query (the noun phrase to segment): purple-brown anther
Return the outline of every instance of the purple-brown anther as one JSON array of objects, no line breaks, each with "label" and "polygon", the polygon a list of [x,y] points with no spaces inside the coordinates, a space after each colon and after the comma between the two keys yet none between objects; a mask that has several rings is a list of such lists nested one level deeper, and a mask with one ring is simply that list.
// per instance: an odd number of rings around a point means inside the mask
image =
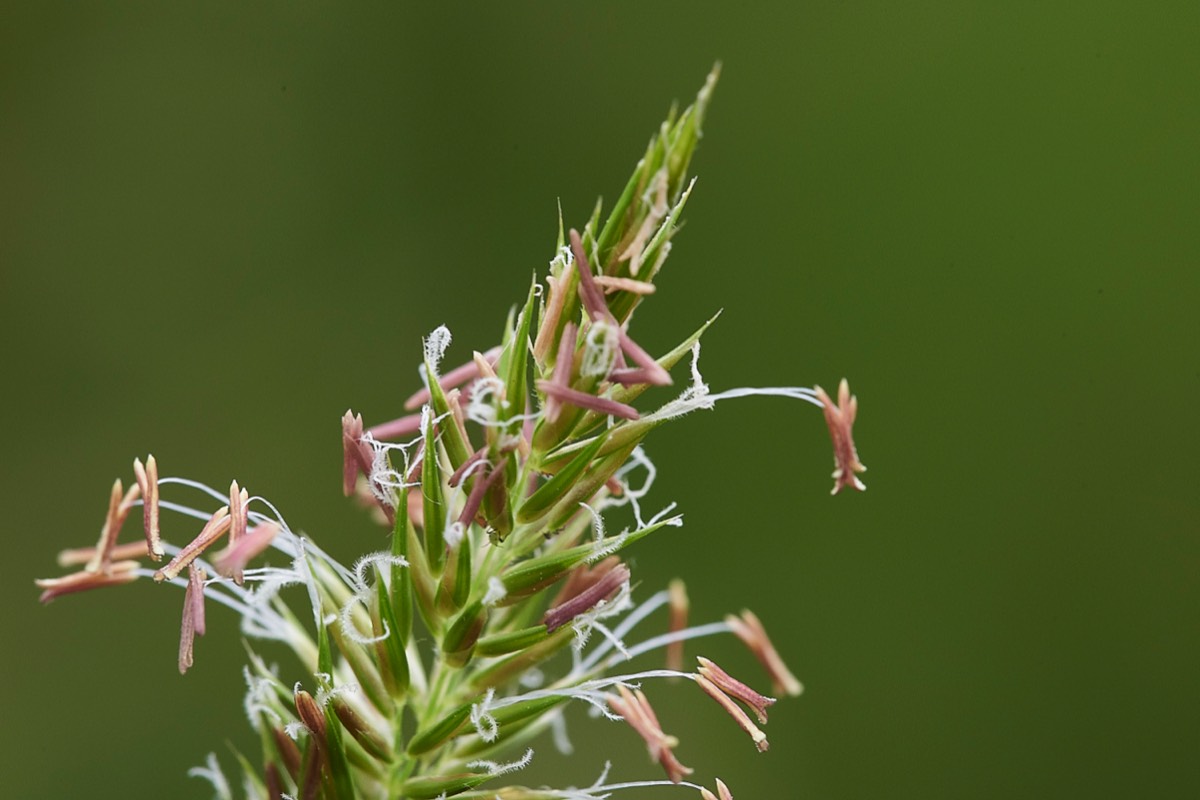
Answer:
[{"label": "purple-brown anther", "polygon": [[[141,558],[148,555],[148,544],[144,541],[137,541],[116,545],[108,552],[112,562]],[[62,568],[82,564],[86,564],[95,558],[97,551],[95,547],[62,550],[58,555],[57,562]]]},{"label": "purple-brown anther", "polygon": [[630,572],[627,566],[620,564],[605,574],[596,582],[565,602],[548,610],[543,617],[543,623],[551,633],[581,615],[595,608],[599,603],[608,599],[630,578]]},{"label": "purple-brown anther", "polygon": [[814,392],[822,404],[824,414],[830,433],[834,450],[835,468],[832,474],[835,483],[831,493],[836,494],[843,488],[853,488],[859,491],[865,491],[866,485],[856,476],[867,469],[860,461],[853,441],[852,430],[857,411],[857,398],[850,393],[847,379],[842,379],[838,388],[838,402],[836,406],[826,392],[819,386],[814,387]]},{"label": "purple-brown anther", "polygon": [[325,760],[323,748],[319,746],[314,746],[314,751],[311,757],[305,759],[304,774],[297,783],[300,790],[300,800],[317,800],[321,796],[324,783],[323,777]]},{"label": "purple-brown anther", "polygon": [[537,380],[536,385],[538,390],[550,398],[601,414],[631,420],[638,420],[640,416],[636,409],[631,406],[608,398],[600,397],[578,390],[561,386],[546,380]]},{"label": "purple-brown anther", "polygon": [[280,530],[280,526],[273,522],[264,522],[249,531],[235,543],[231,540],[228,546],[214,556],[212,563],[219,573],[226,577],[240,577],[242,572],[250,561],[266,550]]},{"label": "purple-brown anther", "polygon": [[488,490],[495,485],[503,477],[505,470],[504,464],[502,463],[492,469],[485,478],[476,479],[475,483],[470,492],[457,521],[468,526],[474,519]]},{"label": "purple-brown anther", "polygon": [[611,555],[592,565],[582,564],[570,571],[560,590],[551,602],[550,606],[558,606],[575,597],[583,591],[595,584],[613,569],[621,563],[620,556]]},{"label": "purple-brown anther", "polygon": [[556,384],[562,386],[569,386],[570,382],[578,331],[578,327],[572,322],[567,322],[563,327],[551,380]]},{"label": "purple-brown anther", "polygon": [[308,767],[299,783],[302,798],[314,800],[320,795],[323,768],[327,760],[326,719],[324,713],[310,694],[298,688],[293,695],[298,717],[310,733],[311,749],[306,762]]},{"label": "purple-brown anther", "polygon": [[153,455],[149,455],[144,466],[138,458],[133,463],[136,480],[143,499],[143,520],[148,552],[152,560],[161,561],[165,552],[161,542],[159,526],[159,495],[157,462]]},{"label": "purple-brown anther", "polygon": [[194,637],[205,633],[205,614],[203,588],[207,573],[192,562],[189,566],[188,582],[185,593],[182,620],[178,664],[180,673],[184,675],[193,663]]},{"label": "purple-brown anther", "polygon": [[[575,323],[566,323],[563,327],[563,335],[558,340],[558,353],[554,358],[554,370],[551,374],[550,383],[569,389],[571,382],[571,366],[575,359],[575,338],[577,334]],[[548,422],[557,422],[559,414],[563,412],[563,401],[547,394],[545,407],[541,409]]]},{"label": "purple-brown anther", "polygon": [[553,337],[562,313],[566,298],[566,294],[561,285],[561,279],[556,279],[552,274],[546,277],[547,294],[533,350],[535,358],[539,364],[543,364],[548,353],[554,342]]},{"label": "purple-brown anther", "polygon": [[[230,492],[230,516],[231,522],[228,540],[228,549],[233,550],[247,534],[248,520],[248,507],[249,496],[247,491],[240,488],[236,480],[231,483]],[[230,574],[238,585],[243,585],[242,567],[235,567]]]},{"label": "purple-brown anther", "polygon": [[668,372],[647,352],[621,328],[618,332],[620,346],[623,352],[627,354],[634,363],[640,366],[645,379],[638,381],[658,385],[670,385],[672,380]]},{"label": "purple-brown anther", "polygon": [[300,720],[308,729],[320,747],[324,747],[326,732],[326,719],[324,713],[310,694],[302,689],[297,689],[294,695],[295,706]]},{"label": "purple-brown anther", "polygon": [[277,750],[287,772],[294,780],[298,777],[302,759],[302,755],[296,742],[280,728],[271,727],[271,734]]},{"label": "purple-brown anther", "polygon": [[744,711],[728,696],[718,687],[706,677],[700,675],[695,679],[701,689],[718,703],[738,724],[745,731],[749,734],[760,752],[767,752],[769,745],[765,733],[759,729]]},{"label": "purple-brown anther", "polygon": [[698,673],[709,680],[728,695],[740,701],[755,711],[759,723],[766,724],[768,720],[767,708],[775,703],[775,699],[762,695],[743,683],[734,678],[713,662],[703,657],[697,657],[700,665]]},{"label": "purple-brown anther", "polygon": [[278,767],[273,763],[268,762],[264,767],[264,778],[267,794],[267,800],[282,800],[283,796],[283,782]]},{"label": "purple-brown anther", "polygon": [[110,503],[92,560],[88,563],[85,569],[92,572],[109,572],[111,563],[112,552],[121,529],[132,505],[138,498],[140,491],[137,485],[131,486],[128,492],[124,494],[121,480],[115,480],[110,493]]},{"label": "purple-brown anther", "polygon": [[412,437],[420,432],[422,415],[418,413],[403,416],[397,419],[371,427],[367,432],[374,438],[381,441],[389,441]]},{"label": "purple-brown anther", "polygon": [[[577,335],[577,329],[574,323],[568,321],[564,326],[561,336],[555,362],[550,381],[553,385],[564,388],[569,388]],[[558,398],[548,395],[543,411],[546,420],[551,423],[556,422],[561,412],[561,402]]]},{"label": "purple-brown anther", "polygon": [[[684,582],[679,579],[673,579],[668,586],[669,632],[675,634],[685,629],[688,623],[689,601]],[[681,638],[666,645],[666,668],[680,672],[683,668],[684,642]]]},{"label": "purple-brown anther", "polygon": [[167,565],[155,572],[153,577],[156,582],[173,579],[196,558],[200,555],[220,537],[229,530],[231,523],[228,506],[222,506],[210,519],[196,538],[182,549]]},{"label": "purple-brown anther", "polygon": [[624,386],[629,386],[641,384],[666,385],[659,382],[661,378],[654,372],[640,368],[626,368],[614,369],[609,375],[607,379],[612,382]]},{"label": "purple-brown anther", "polygon": [[804,688],[787,667],[773,645],[760,620],[750,610],[744,610],[740,617],[729,615],[725,620],[733,632],[751,651],[763,666],[771,680],[775,693],[798,697]]},{"label": "purple-brown anther", "polygon": [[[458,387],[481,376],[479,362],[473,359],[441,375],[438,380],[439,386],[445,391]],[[413,411],[431,400],[430,390],[425,388],[410,396],[404,403],[405,410]],[[494,367],[499,359],[501,348],[497,346],[486,351],[482,356],[490,366]]]},{"label": "purple-brown anther", "polygon": [[594,281],[594,275],[585,254],[580,235],[575,229],[570,229],[569,234],[570,244],[580,278],[579,287],[579,297],[588,314],[589,319],[602,320],[616,324],[615,320],[608,308],[603,294]]},{"label": "purple-brown anther", "polygon": [[659,762],[672,782],[677,783],[694,770],[681,764],[675,756],[672,749],[678,745],[677,739],[664,733],[658,720],[645,695],[639,690],[631,691],[623,685],[617,684],[619,697],[610,695],[606,698],[611,709],[622,717],[645,741],[651,758]]},{"label": "purple-brown anther", "polygon": [[347,410],[342,418],[343,436],[343,489],[346,497],[353,496],[358,474],[370,476],[374,458],[373,450],[361,440],[364,432],[362,417]]},{"label": "purple-brown anther", "polygon": [[717,778],[716,783],[719,795],[715,795],[706,788],[701,787],[701,797],[705,800],[733,800],[733,796],[724,782]]},{"label": "purple-brown anther", "polygon": [[468,471],[475,471],[471,468],[483,458],[487,451],[487,446],[485,445],[474,452],[453,472],[447,480],[447,484],[452,488],[458,487],[465,477]]},{"label": "purple-brown anther", "polygon": [[85,570],[57,578],[35,580],[35,585],[44,590],[39,597],[40,602],[47,603],[59,596],[110,586],[129,583],[137,579],[136,571],[140,565],[136,560],[109,562],[107,572]]}]

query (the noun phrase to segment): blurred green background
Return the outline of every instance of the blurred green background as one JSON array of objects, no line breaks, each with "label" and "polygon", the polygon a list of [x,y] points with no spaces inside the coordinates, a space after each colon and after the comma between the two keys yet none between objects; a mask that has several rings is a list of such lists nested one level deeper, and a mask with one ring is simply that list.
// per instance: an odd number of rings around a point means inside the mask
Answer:
[{"label": "blurred green background", "polygon": [[[4,514],[2,795],[17,798],[208,798],[210,789],[184,773],[213,749],[230,765],[227,742],[253,748],[241,708],[241,647],[234,617],[215,610],[186,679],[174,669],[180,596],[146,583],[38,606],[32,578],[56,574],[55,552],[94,541],[113,476],[129,477],[132,457],[153,451],[167,473],[242,484],[273,499],[293,523],[345,557],[380,546],[379,533],[339,493],[339,416],[348,406],[383,421],[415,385],[420,336],[444,322],[456,333],[451,360],[494,342],[506,311],[551,257],[559,197],[569,224],[581,225],[598,194],[613,200],[672,99],[688,102],[716,58],[725,65],[694,167],[700,178],[658,293],[636,317],[636,334],[652,351],[666,348],[721,306],[726,313],[705,339],[705,376],[713,387],[851,382],[862,404],[857,436],[869,492],[829,498],[831,456],[819,412],[788,401],[751,398],[686,418],[649,441],[661,473],[653,507],[678,499],[689,523],[635,551],[643,595],[677,574],[688,579],[696,620],[751,606],[762,616],[808,691],[771,714],[771,751],[761,757],[711,703],[668,687],[658,709],[698,779],[727,778],[738,798],[1193,797],[1200,795],[1199,503],[1196,492],[1200,374],[1200,7],[1194,2],[918,2],[347,4],[297,0],[269,3],[4,3],[0,11],[0,330],[5,458],[0,461]],[[546,753],[530,780],[589,783],[609,757],[618,777],[659,776],[632,733],[575,716],[576,757],[565,764]],[[704,649],[757,680],[752,662],[728,639]],[[693,796],[658,788],[625,798]]]}]

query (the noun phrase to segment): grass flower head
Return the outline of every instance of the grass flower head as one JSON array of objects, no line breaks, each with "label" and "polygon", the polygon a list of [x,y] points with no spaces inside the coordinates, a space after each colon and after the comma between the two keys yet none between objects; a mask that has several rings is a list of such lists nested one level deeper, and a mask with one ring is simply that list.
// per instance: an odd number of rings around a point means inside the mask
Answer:
[{"label": "grass flower head", "polygon": [[[687,173],[717,76],[715,69],[691,106],[662,123],[612,210],[558,233],[548,274],[536,279],[493,343],[443,370],[452,339],[444,326],[428,335],[417,371],[423,384],[392,419],[369,423],[350,409],[342,418],[343,492],[364,502],[390,534],[388,546],[345,566],[297,531],[271,502],[232,482],[227,492],[161,473],[154,457],[135,461],[132,486],[114,483],[96,547],[64,551],[59,563],[80,570],[38,582],[44,600],[144,578],[184,589],[177,667],[185,672],[196,658],[196,637],[226,627],[226,615],[205,616],[214,605],[233,610],[247,639],[279,641],[294,651],[294,665],[272,668],[252,650],[246,670],[245,711],[263,746],[240,760],[250,798],[422,798],[585,799],[645,786],[673,786],[703,797],[732,800],[728,787],[711,775],[699,775],[716,793],[688,780],[695,772],[675,755],[688,744],[667,733],[684,721],[675,709],[650,706],[656,681],[686,679],[717,701],[763,752],[768,707],[776,703],[702,656],[696,672],[683,671],[685,644],[715,636],[741,640],[762,663],[779,696],[801,690],[753,613],[694,625],[682,583],[648,594],[638,583],[626,553],[643,539],[683,525],[674,505],[647,506],[656,471],[646,443],[656,427],[727,399],[757,394],[798,399],[823,409],[834,442],[836,487],[863,488],[856,475],[863,470],[849,432],[858,407],[843,381],[836,406],[820,388],[774,387],[712,391],[699,374],[699,342],[711,319],[665,353],[653,354],[636,341],[633,313],[652,298],[694,183]],[[564,708],[581,704],[641,738],[665,777],[609,784],[606,773],[586,788],[529,787],[513,780],[527,771],[542,746],[570,751]],[[657,407],[644,404],[645,389],[675,383],[672,373],[690,355],[690,374],[677,398]],[[212,757],[193,772],[230,797],[222,766]],[[125,518],[140,504],[144,530],[135,540],[121,541]],[[620,507],[633,521],[617,532],[608,527]]]}]

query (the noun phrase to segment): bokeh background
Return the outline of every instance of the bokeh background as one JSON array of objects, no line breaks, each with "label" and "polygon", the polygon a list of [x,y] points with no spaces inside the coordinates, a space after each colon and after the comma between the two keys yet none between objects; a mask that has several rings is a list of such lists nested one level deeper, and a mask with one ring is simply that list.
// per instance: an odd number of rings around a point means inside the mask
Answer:
[{"label": "bokeh background", "polygon": [[[339,415],[350,405],[379,422],[415,387],[419,337],[444,322],[456,333],[452,359],[493,343],[508,308],[552,255],[558,197],[569,224],[581,225],[598,194],[613,200],[671,100],[688,102],[717,58],[725,65],[694,167],[700,178],[657,295],[637,315],[636,333],[653,350],[666,348],[720,307],[726,313],[705,339],[705,376],[714,387],[851,382],[862,403],[857,435],[870,491],[830,498],[828,435],[815,409],[770,398],[732,402],[664,429],[649,442],[661,472],[654,498],[680,501],[689,525],[641,546],[634,566],[646,594],[676,574],[688,579],[698,620],[750,605],[762,615],[808,690],[771,714],[771,752],[761,757],[709,701],[664,688],[659,711],[704,783],[722,775],[740,798],[1193,797],[1200,795],[1199,505],[1196,491],[1200,373],[1200,6],[1193,2],[436,3],[7,3],[0,6],[0,316],[3,536],[0,770],[5,798],[208,798],[211,789],[184,773],[212,750],[231,766],[227,743],[254,749],[241,709],[241,646],[234,617],[215,610],[186,679],[174,669],[180,596],[146,583],[38,606],[32,578],[56,574],[55,552],[95,540],[111,479],[148,451],[170,472],[225,485],[232,477],[278,503],[290,520],[345,557],[380,545],[380,534],[339,493]],[[575,717],[576,757],[563,763],[543,748],[531,780],[589,783],[608,758],[619,777],[658,776],[632,734]],[[731,639],[705,648],[749,676],[755,667]],[[692,796],[656,788],[626,798]]]}]

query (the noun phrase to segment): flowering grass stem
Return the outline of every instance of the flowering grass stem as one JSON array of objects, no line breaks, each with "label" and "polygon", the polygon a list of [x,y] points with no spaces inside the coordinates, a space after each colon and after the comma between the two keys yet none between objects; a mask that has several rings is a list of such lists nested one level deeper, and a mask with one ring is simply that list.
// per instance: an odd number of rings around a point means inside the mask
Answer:
[{"label": "flowering grass stem", "polygon": [[[444,325],[425,338],[418,371],[424,386],[402,403],[401,416],[369,426],[351,409],[342,416],[342,492],[359,500],[390,535],[390,545],[345,566],[291,526],[274,505],[232,481],[226,493],[185,477],[160,477],[157,459],[135,460],[130,488],[115,480],[96,545],[62,551],[59,564],[78,571],[37,582],[43,600],[147,578],[184,589],[177,663],[181,672],[197,668],[196,637],[223,628],[224,615],[206,616],[207,599],[234,612],[247,639],[285,642],[299,666],[271,667],[247,645],[245,710],[263,745],[255,757],[238,755],[252,800],[457,797],[509,800],[596,800],[624,790],[669,786],[720,800],[732,800],[727,785],[716,780],[717,794],[687,780],[686,745],[664,731],[680,728],[680,712],[650,700],[659,681],[684,679],[714,699],[764,752],[766,708],[776,703],[701,655],[697,672],[683,669],[683,643],[731,633],[756,655],[779,695],[801,691],[757,617],[749,613],[692,625],[682,582],[642,599],[628,550],[649,535],[664,536],[684,522],[671,502],[652,515],[644,504],[658,474],[645,442],[656,427],[729,398],[769,395],[820,406],[833,441],[835,490],[863,487],[852,432],[858,403],[843,380],[836,404],[821,388],[770,387],[711,392],[698,371],[700,340],[711,320],[657,359],[634,339],[633,316],[644,302],[659,302],[654,280],[664,265],[695,181],[687,173],[718,72],[715,68],[693,104],[664,121],[604,222],[599,207],[580,229],[560,225],[548,276],[536,280],[499,332],[499,343],[440,373],[452,339]],[[508,780],[535,768],[533,743],[548,730],[561,751],[571,750],[563,708],[576,700],[638,734],[668,778],[607,783],[607,772],[586,789],[529,788]],[[677,398],[654,408],[643,403],[644,390],[673,383],[671,371],[691,352],[691,378]],[[215,756],[191,773],[211,781],[220,796],[233,797]],[[142,505],[142,539],[118,543],[126,516]],[[656,652],[668,666],[652,669],[636,660]],[[607,527],[619,513],[634,520],[617,533]],[[626,640],[652,623],[659,626],[635,642]]]}]

